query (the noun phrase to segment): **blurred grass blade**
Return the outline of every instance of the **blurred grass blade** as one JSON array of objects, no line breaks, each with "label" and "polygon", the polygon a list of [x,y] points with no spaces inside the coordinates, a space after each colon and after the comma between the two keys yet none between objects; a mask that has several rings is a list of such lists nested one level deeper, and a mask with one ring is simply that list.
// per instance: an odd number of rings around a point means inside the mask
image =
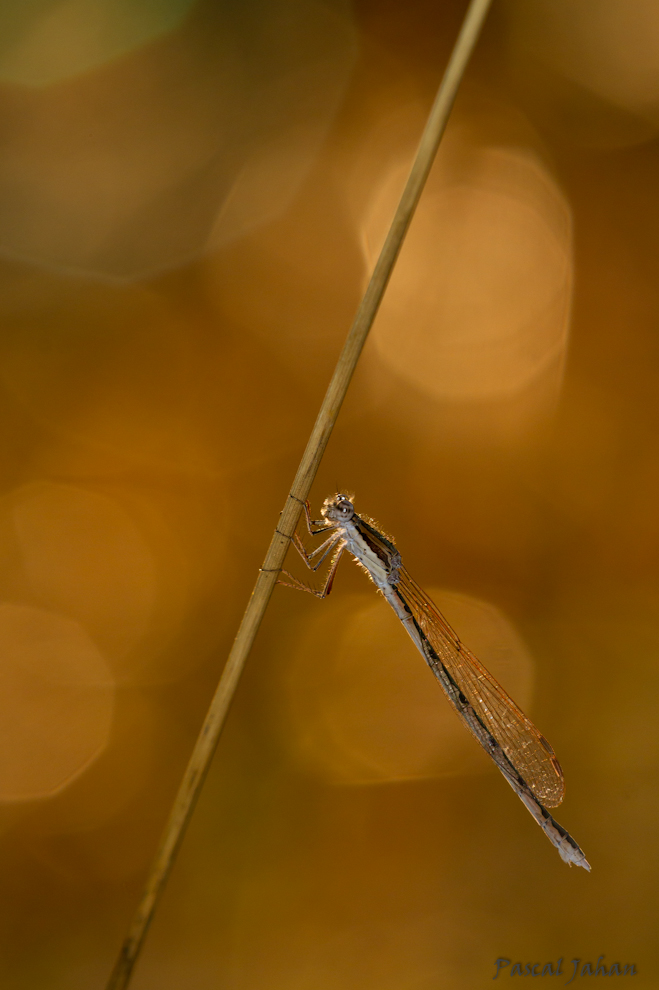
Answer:
[{"label": "blurred grass blade", "polygon": [[304,502],[308,495],[368,334],[377,313],[397,257],[424,186],[449,117],[459,85],[482,28],[491,0],[471,0],[422,136],[416,157],[376,265],[340,356],[249,602],[180,786],[156,856],[151,866],[139,905],[107,986],[107,990],[122,990],[127,986],[157,904],[205,777],[241,673],[268,604]]}]

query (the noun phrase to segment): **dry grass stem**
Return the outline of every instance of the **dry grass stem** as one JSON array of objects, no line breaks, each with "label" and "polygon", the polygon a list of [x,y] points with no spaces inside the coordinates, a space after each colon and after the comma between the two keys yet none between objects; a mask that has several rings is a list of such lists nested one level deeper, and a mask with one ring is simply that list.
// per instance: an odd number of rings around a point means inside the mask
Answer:
[{"label": "dry grass stem", "polygon": [[378,310],[395,263],[445,129],[461,79],[476,43],[491,0],[472,0],[469,6],[428,120],[407,182],[376,265],[340,356],[240,626],[180,786],[156,856],[151,866],[139,905],[107,986],[107,990],[123,990],[128,984],[147,931],[215,750],[237,684],[274,588],[299,517],[302,503],[308,495],[368,334]]}]

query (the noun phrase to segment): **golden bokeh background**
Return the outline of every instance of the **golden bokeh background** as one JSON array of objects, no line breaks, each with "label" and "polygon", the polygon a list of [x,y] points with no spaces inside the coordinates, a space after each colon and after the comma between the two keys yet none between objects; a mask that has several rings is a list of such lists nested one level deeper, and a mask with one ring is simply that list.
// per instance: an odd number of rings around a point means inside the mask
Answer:
[{"label": "golden bokeh background", "polygon": [[[593,872],[569,870],[457,720],[385,603],[347,559],[326,602],[278,587],[245,671],[214,763],[134,977],[134,990],[470,990],[491,985],[497,956],[530,964],[572,960],[635,963],[637,988],[657,986],[659,772],[659,240],[659,14],[650,1],[496,0],[414,222],[312,493],[313,510],[336,487],[356,491],[356,505],[393,533],[406,563],[469,644],[545,732],[564,766],[568,796],[556,817],[579,839]],[[338,354],[387,226],[465,7],[459,0],[231,0],[38,0],[7,0],[0,15],[0,107],[4,140],[0,169],[0,440],[4,478],[0,506],[0,694],[1,976],[2,990],[102,990],[139,896],[145,873]]]}]

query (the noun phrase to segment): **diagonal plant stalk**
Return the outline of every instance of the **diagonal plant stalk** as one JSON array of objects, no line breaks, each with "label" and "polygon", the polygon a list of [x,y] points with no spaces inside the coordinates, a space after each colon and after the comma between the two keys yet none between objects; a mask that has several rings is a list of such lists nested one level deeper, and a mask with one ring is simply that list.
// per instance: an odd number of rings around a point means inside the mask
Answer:
[{"label": "diagonal plant stalk", "polygon": [[273,591],[304,502],[307,498],[370,329],[377,313],[405,236],[432,165],[455,99],[459,85],[482,28],[491,0],[471,0],[432,108],[409,176],[377,262],[338,361],[243,618],[177,794],[156,855],[150,869],[141,899],[107,986],[106,990],[124,990],[127,986],[157,905],[216,748],[237,684]]}]

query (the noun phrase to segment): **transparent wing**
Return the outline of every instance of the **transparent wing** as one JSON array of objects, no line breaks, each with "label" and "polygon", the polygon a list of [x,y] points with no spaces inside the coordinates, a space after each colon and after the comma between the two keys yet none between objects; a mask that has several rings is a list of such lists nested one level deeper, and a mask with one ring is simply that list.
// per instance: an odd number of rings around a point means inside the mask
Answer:
[{"label": "transparent wing", "polygon": [[512,764],[540,802],[547,807],[554,807],[561,803],[564,795],[564,782],[561,767],[548,742],[480,662],[466,649],[439,610],[405,570],[401,567],[397,591],[410,609],[420,628],[460,690],[464,694],[487,729],[499,744]]}]

